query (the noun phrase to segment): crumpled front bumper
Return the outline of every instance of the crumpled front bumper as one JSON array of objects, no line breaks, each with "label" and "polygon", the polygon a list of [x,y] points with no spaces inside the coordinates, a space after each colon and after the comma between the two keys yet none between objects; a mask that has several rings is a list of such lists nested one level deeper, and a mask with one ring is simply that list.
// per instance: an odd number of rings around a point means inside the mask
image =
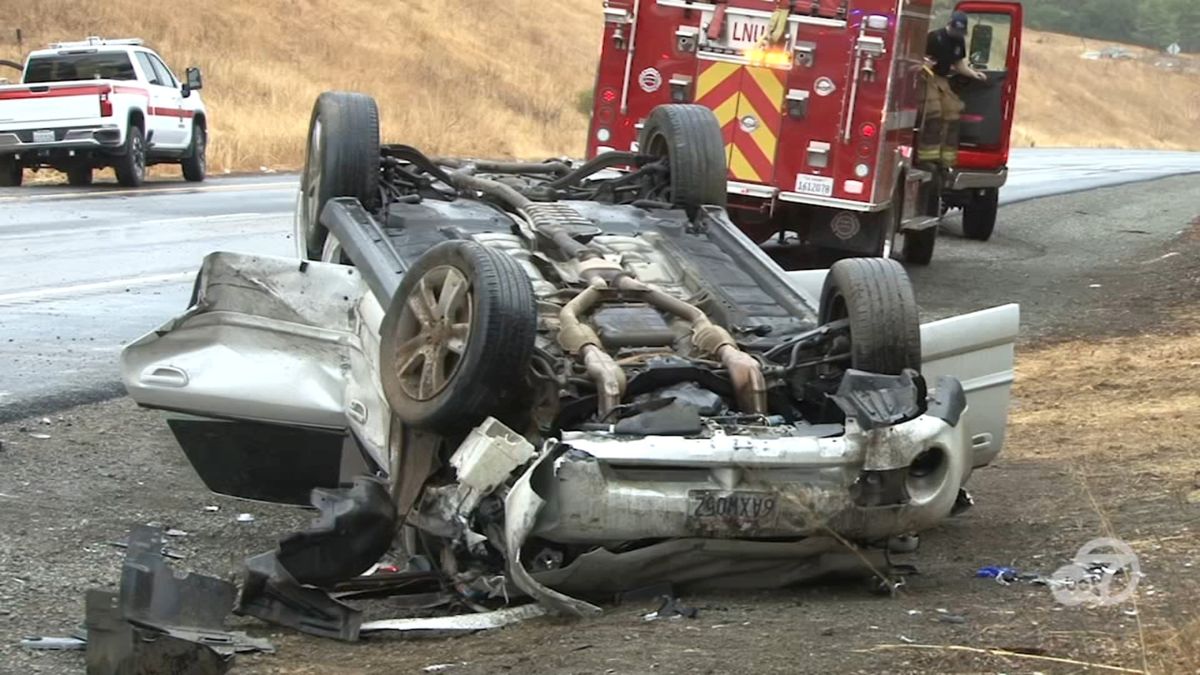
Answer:
[{"label": "crumpled front bumper", "polygon": [[553,542],[600,545],[632,541],[691,537],[763,539],[835,534],[851,541],[864,542],[924,530],[948,516],[973,466],[970,437],[956,416],[949,421],[928,413],[906,422],[868,431],[848,419],[844,431],[826,435],[794,436],[768,430],[742,435],[714,434],[708,438],[659,437],[621,438],[597,432],[566,432],[552,462],[540,462],[542,475],[533,477],[534,488],[545,501],[531,534]]}]

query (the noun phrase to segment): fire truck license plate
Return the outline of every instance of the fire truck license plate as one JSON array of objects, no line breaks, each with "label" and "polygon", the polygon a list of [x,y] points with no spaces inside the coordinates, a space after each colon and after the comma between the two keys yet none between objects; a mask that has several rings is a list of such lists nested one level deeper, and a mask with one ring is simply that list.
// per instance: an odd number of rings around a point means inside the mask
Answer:
[{"label": "fire truck license plate", "polygon": [[800,193],[827,197],[832,196],[834,182],[833,178],[800,174],[797,175],[796,192]]},{"label": "fire truck license plate", "polygon": [[50,130],[37,130],[32,133],[33,142],[38,143],[54,142],[56,140],[54,131]]},{"label": "fire truck license plate", "polygon": [[773,528],[777,522],[779,495],[772,492],[758,492],[711,490],[689,490],[688,495],[687,525],[692,531],[700,533],[715,533],[724,532],[732,534],[758,531]]}]

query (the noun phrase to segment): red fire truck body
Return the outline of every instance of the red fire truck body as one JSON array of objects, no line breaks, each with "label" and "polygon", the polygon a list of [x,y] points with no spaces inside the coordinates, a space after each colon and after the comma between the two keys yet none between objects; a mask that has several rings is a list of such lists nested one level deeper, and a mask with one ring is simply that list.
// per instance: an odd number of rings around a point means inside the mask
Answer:
[{"label": "red fire truck body", "polygon": [[938,222],[948,207],[963,207],[977,236],[982,224],[994,223],[995,196],[1005,180],[1020,53],[1021,9],[1018,3],[972,1],[958,5],[971,16],[972,31],[967,39],[971,63],[989,75],[989,83],[956,84],[965,103],[959,164],[954,171],[924,170],[913,163],[924,92],[924,57],[927,34],[933,29],[931,0],[607,0],[605,30],[588,143],[589,158],[607,149],[636,150],[641,123],[655,106],[666,103],[698,103],[713,110],[724,132],[728,164],[728,208],[739,226],[760,243],[780,232],[796,233],[807,243],[865,255],[897,254],[915,263],[929,262]]}]

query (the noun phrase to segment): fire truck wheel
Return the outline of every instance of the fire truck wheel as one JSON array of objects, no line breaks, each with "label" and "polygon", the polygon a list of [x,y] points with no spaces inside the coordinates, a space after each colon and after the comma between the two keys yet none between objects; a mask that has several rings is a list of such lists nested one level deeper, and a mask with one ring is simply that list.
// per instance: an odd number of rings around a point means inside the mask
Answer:
[{"label": "fire truck wheel", "polygon": [[880,374],[899,375],[905,368],[920,369],[921,349],[919,315],[911,283],[903,267],[896,261],[883,258],[849,258],[834,263],[826,278],[821,297],[819,320],[823,324],[842,319],[849,319],[851,367]]},{"label": "fire truck wheel", "polygon": [[930,227],[922,230],[909,231],[902,233],[901,255],[904,262],[914,265],[926,266],[931,263],[936,243],[937,233],[937,227]]},{"label": "fire truck wheel", "polygon": [[981,241],[987,241],[991,236],[995,227],[998,208],[998,189],[989,189],[974,195],[969,203],[963,208],[963,233],[966,238]]},{"label": "fire truck wheel", "polygon": [[647,119],[641,134],[639,146],[642,152],[654,156],[667,158],[670,172],[670,202],[693,214],[701,205],[726,205],[727,173],[725,147],[719,123],[714,113],[705,106],[688,104],[673,104],[656,107]]},{"label": "fire truck wheel", "polygon": [[321,211],[330,199],[340,197],[355,197],[369,210],[379,205],[380,140],[378,108],[373,98],[364,94],[347,92],[325,92],[318,97],[311,116],[305,164],[301,179],[301,195],[297,213],[298,236],[304,239],[308,259],[320,259],[328,230],[318,222]]},{"label": "fire truck wheel", "polygon": [[414,427],[452,434],[472,428],[491,415],[508,422],[526,408],[523,393],[537,334],[537,309],[530,279],[514,257],[472,241],[446,241],[428,250],[406,272],[381,324],[379,357],[382,389],[397,418]]}]

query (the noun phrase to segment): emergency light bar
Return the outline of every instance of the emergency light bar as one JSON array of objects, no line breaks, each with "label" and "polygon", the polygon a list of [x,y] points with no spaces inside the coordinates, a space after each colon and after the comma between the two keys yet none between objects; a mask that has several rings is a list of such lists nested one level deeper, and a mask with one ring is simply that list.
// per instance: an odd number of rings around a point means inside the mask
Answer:
[{"label": "emergency light bar", "polygon": [[89,36],[83,41],[50,43],[49,49],[63,49],[80,47],[128,45],[129,46],[140,46],[144,44],[144,40],[135,38],[115,39],[106,39],[96,36]]}]

